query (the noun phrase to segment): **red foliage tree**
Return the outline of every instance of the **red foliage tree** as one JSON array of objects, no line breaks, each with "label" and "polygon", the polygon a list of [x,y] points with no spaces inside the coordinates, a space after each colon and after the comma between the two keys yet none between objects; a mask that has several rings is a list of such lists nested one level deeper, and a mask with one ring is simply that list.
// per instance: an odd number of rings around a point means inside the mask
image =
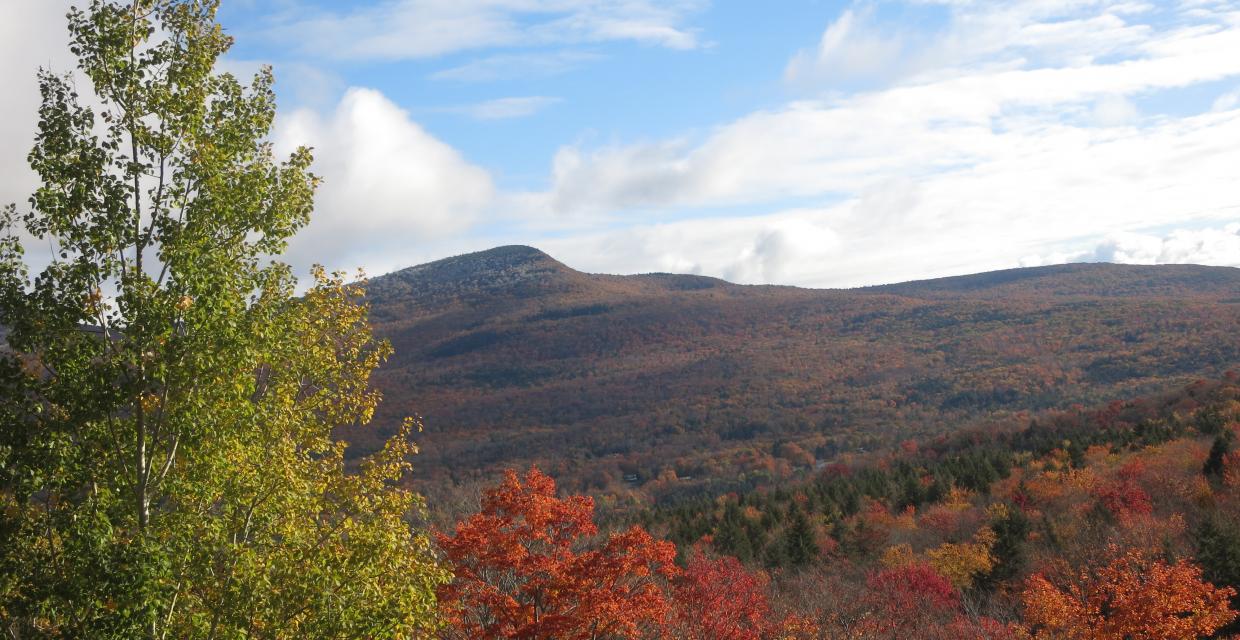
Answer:
[{"label": "red foliage tree", "polygon": [[870,575],[866,585],[880,597],[889,613],[896,617],[902,617],[911,612],[936,612],[953,611],[960,606],[960,595],[947,578],[940,574],[932,567],[926,564],[913,564],[885,570]]},{"label": "red foliage tree", "polygon": [[1100,488],[1095,489],[1093,493],[1103,507],[1117,518],[1125,518],[1138,515],[1149,515],[1153,510],[1151,495],[1130,478],[1121,476],[1118,480]]},{"label": "red foliage tree", "polygon": [[685,640],[758,640],[766,637],[779,625],[773,622],[767,592],[769,579],[764,573],[748,571],[737,559],[729,556],[707,558],[702,545],[697,545],[683,573],[674,583],[675,611],[672,622],[673,636]]},{"label": "red foliage tree", "polygon": [[983,616],[969,616],[963,608],[960,593],[949,580],[928,564],[916,563],[872,573],[867,579],[864,617],[844,636],[870,638],[878,640],[904,640],[911,638],[930,640],[1016,640],[1028,637],[1023,628],[1015,624],[1005,623]]},{"label": "red foliage tree", "polygon": [[455,579],[438,592],[451,631],[472,639],[552,638],[574,640],[639,637],[643,628],[663,623],[670,609],[663,582],[678,575],[673,544],[655,539],[638,526],[589,547],[590,538],[597,535],[591,498],[580,496],[557,499],[554,481],[534,467],[522,478],[510,470],[501,484],[484,492],[481,511],[458,524],[454,535],[438,534],[437,539],[455,573]]}]

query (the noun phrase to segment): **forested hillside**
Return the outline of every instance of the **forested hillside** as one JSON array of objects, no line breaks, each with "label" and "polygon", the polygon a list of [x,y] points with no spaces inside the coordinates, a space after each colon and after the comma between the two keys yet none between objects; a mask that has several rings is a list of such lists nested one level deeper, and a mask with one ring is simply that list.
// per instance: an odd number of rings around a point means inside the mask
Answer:
[{"label": "forested hillside", "polygon": [[[596,625],[634,630],[627,637],[750,640],[841,638],[1014,639],[1101,639],[1230,637],[1237,629],[1235,607],[1240,580],[1240,453],[1233,451],[1240,424],[1240,377],[1233,373],[1216,381],[1197,381],[1175,391],[1093,407],[1039,413],[1017,428],[971,430],[932,442],[906,442],[892,450],[845,456],[805,479],[741,494],[733,493],[650,510],[634,520],[613,520],[596,536],[590,498],[558,494],[553,482],[536,470],[509,476],[484,494],[481,509],[438,537],[456,571],[455,581],[440,593],[453,637],[523,638],[522,631],[555,629],[564,638]],[[588,568],[595,588],[574,591],[573,567]],[[624,599],[617,588],[641,595],[625,607],[604,610],[600,604]],[[513,610],[492,614],[501,597],[513,597]],[[549,552],[546,542],[577,550],[578,555]],[[570,594],[567,601],[539,599],[551,591]],[[528,549],[533,558],[498,549]]]},{"label": "forested hillside", "polygon": [[[1166,389],[1199,376],[1216,376],[1240,363],[1240,270],[1230,268],[1080,264],[1014,270],[853,290],[734,285],[717,279],[685,275],[602,276],[576,272],[533,248],[513,246],[444,260],[375,278],[368,287],[376,333],[392,341],[396,354],[375,377],[385,396],[377,422],[390,430],[410,411],[426,417],[417,472],[424,478],[467,480],[535,461],[572,490],[691,494],[709,483],[740,488],[810,470],[837,455],[986,424],[1020,421],[1025,412],[1107,401]],[[352,435],[361,452],[375,445],[364,435]]]}]

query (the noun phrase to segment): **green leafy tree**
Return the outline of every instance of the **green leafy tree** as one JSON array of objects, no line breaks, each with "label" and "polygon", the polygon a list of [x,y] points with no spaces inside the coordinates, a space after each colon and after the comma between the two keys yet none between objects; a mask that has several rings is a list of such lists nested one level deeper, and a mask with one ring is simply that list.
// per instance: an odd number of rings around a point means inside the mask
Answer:
[{"label": "green leafy tree", "polygon": [[[138,0],[130,5],[96,0],[68,15],[72,51],[94,92],[84,101],[71,78],[42,71],[38,134],[28,160],[42,181],[26,208],[6,207],[0,231],[0,323],[11,329],[0,367],[0,627],[11,637],[152,638],[322,638],[407,637],[426,633],[434,624],[434,589],[447,578],[432,556],[427,536],[409,524],[422,499],[397,485],[408,465],[412,422],[351,474],[332,429],[369,420],[379,398],[368,377],[391,349],[372,339],[359,287],[318,269],[308,293],[297,297],[290,268],[270,260],[308,220],[316,185],[308,148],[277,162],[267,139],[275,111],[272,74],[265,68],[247,86],[214,68],[232,42],[216,22],[214,0]],[[32,278],[23,254],[21,232],[54,249],[50,264]]]}]

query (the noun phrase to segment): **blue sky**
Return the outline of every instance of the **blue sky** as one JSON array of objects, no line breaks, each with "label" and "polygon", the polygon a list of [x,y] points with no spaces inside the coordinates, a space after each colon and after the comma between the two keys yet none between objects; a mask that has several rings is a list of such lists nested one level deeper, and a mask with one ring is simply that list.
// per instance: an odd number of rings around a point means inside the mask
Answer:
[{"label": "blue sky", "polygon": [[[1078,260],[1147,263],[1188,262],[1240,266],[1240,8],[1228,1],[1042,0],[1023,2],[912,0],[907,2],[642,0],[386,0],[377,2],[224,0],[219,19],[238,42],[220,68],[243,75],[270,63],[276,70],[281,109],[273,138],[281,152],[303,143],[315,146],[324,178],[315,221],[293,245],[288,259],[301,270],[316,261],[378,273],[436,258],[508,243],[531,244],[582,270],[617,273],[668,271],[701,273],[749,283],[848,286]],[[61,1],[0,3],[0,74],[10,87],[31,86],[37,64],[66,67]],[[33,101],[20,90],[1,97],[0,200],[22,200],[30,181],[19,166],[31,133]]]},{"label": "blue sky", "polygon": [[[758,109],[776,107],[797,95],[780,77],[799,43],[815,41],[825,24],[845,6],[837,2],[789,2],[776,13],[762,7],[763,3],[735,2],[725,5],[690,2],[671,16],[670,27],[683,34],[684,42],[652,38],[624,38],[527,44],[520,42],[479,48],[465,47],[432,55],[413,52],[334,57],[315,47],[299,47],[296,42],[265,37],[273,26],[278,33],[288,23],[265,2],[225,4],[219,18],[238,37],[231,58],[310,67],[324,76],[302,79],[295,70],[283,81],[285,106],[331,107],[346,86],[375,88],[403,108],[433,135],[450,143],[472,161],[491,169],[499,188],[528,190],[547,187],[547,169],[557,149],[566,142],[583,141],[599,143],[680,136],[731,120]],[[309,15],[335,20],[383,10],[389,3],[349,3],[319,2],[296,5],[301,21]],[[509,15],[519,28],[532,29],[568,12]]]}]

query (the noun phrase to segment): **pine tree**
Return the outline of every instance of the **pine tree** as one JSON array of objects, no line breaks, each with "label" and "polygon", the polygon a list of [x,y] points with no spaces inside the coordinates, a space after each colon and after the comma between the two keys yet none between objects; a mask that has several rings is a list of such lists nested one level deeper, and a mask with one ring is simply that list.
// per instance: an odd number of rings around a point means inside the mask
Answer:
[{"label": "pine tree", "polygon": [[795,567],[802,567],[811,563],[817,558],[818,550],[813,529],[806,515],[800,508],[793,504],[789,510],[782,539],[783,557],[788,566]]},{"label": "pine tree", "polygon": [[730,502],[725,508],[723,515],[714,535],[714,545],[718,551],[736,558],[747,563],[753,559],[754,553],[742,513],[738,505]]},{"label": "pine tree", "polygon": [[1222,522],[1215,517],[1207,517],[1195,532],[1195,538],[1198,549],[1196,559],[1202,566],[1205,579],[1218,586],[1228,586],[1240,589],[1240,530]]},{"label": "pine tree", "polygon": [[982,587],[993,588],[1000,583],[1014,578],[1025,565],[1025,546],[1031,528],[1028,518],[1016,505],[1007,505],[1002,514],[992,519],[990,526],[995,535],[995,542],[991,550],[994,566],[981,582]]},{"label": "pine tree", "polygon": [[1226,458],[1232,449],[1231,434],[1229,431],[1222,431],[1215,438],[1213,442],[1206,461],[1203,466],[1202,472],[1205,476],[1216,479],[1219,479],[1224,475]]}]

